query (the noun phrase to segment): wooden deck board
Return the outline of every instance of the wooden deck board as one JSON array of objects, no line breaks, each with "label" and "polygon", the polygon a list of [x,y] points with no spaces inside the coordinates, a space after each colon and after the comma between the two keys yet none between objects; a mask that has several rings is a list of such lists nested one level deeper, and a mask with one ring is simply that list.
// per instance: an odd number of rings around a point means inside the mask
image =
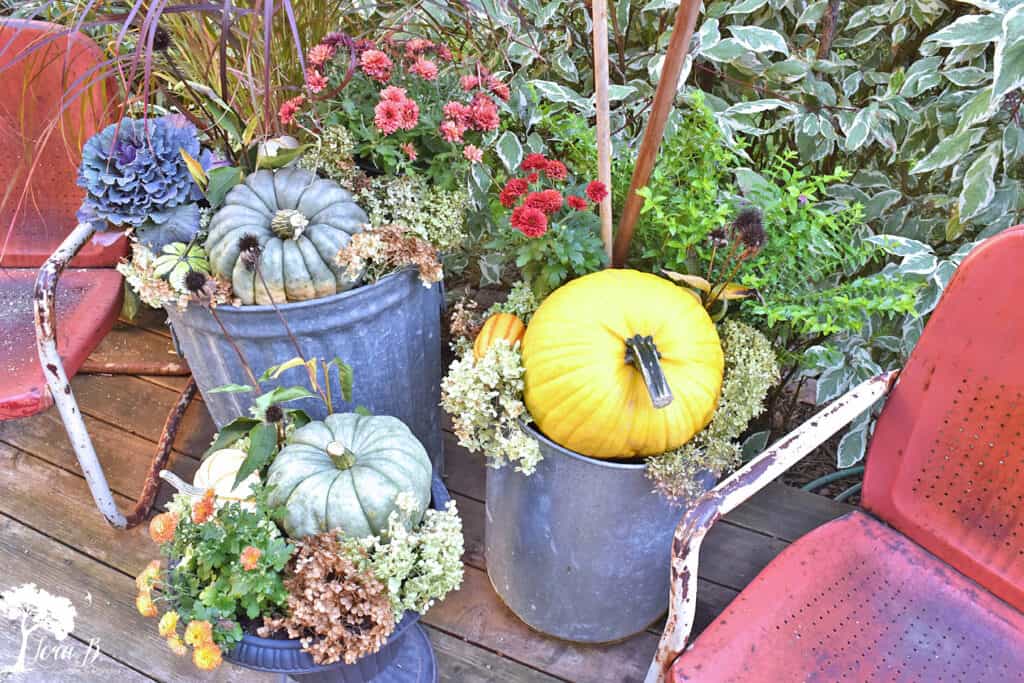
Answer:
[{"label": "wooden deck board", "polygon": [[[76,641],[83,649],[90,636],[109,640],[98,660],[115,680],[199,680],[190,663],[173,657],[155,633],[155,623],[139,618],[133,607],[132,578],[156,553],[143,528],[121,533],[108,527],[95,509],[55,410],[22,421],[0,423],[0,530],[7,540],[0,544],[0,563],[16,566],[0,588],[32,579],[55,592],[91,592],[96,615],[82,619]],[[463,587],[431,610],[424,620],[438,656],[442,681],[640,681],[657,644],[657,628],[614,646],[581,646],[548,638],[527,628],[503,605],[487,579],[483,537],[485,470],[481,462],[458,447],[452,434],[446,434],[447,483],[464,517],[466,578]],[[696,629],[702,629],[789,541],[850,508],[780,485],[770,487],[719,523],[703,545]],[[78,376],[72,384],[118,502],[125,507],[137,493],[167,414],[186,380],[180,377]],[[181,476],[191,476],[214,431],[200,400],[190,408],[171,463]],[[167,331],[151,321],[143,332],[162,344]],[[227,681],[243,674],[227,666],[213,678]],[[0,657],[14,658],[9,639],[0,641]],[[132,633],[121,640],[114,636],[126,630]],[[243,680],[261,680],[246,672]],[[64,680],[76,680],[70,670]]]}]

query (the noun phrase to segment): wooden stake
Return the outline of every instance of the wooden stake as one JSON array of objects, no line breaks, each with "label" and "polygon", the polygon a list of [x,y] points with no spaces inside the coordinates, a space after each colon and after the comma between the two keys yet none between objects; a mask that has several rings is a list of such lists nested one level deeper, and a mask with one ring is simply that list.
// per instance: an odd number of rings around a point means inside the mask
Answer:
[{"label": "wooden stake", "polygon": [[608,4],[606,0],[593,0],[592,5],[593,39],[598,165],[598,179],[608,190],[608,196],[600,203],[601,234],[606,253],[611,258],[613,249],[612,212],[611,139],[609,105]]},{"label": "wooden stake", "polygon": [[636,194],[637,190],[647,184],[656,159],[669,114],[674,104],[680,77],[701,6],[701,0],[682,0],[678,10],[647,126],[638,154],[630,186],[623,209],[614,246],[613,264],[619,268],[623,265],[627,256],[630,242],[642,204],[642,199]]}]

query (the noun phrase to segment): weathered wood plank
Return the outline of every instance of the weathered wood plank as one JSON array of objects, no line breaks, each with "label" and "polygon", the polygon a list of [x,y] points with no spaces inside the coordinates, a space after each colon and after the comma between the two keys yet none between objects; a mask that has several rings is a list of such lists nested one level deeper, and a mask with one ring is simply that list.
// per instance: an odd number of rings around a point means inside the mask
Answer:
[{"label": "weathered wood plank", "polygon": [[119,322],[89,356],[80,369],[80,373],[142,373],[158,375],[188,375],[190,371],[186,362],[177,354],[169,337],[139,327]]},{"label": "weathered wood plank", "polygon": [[[127,433],[111,425],[86,415],[85,422],[110,486],[114,491],[133,499],[139,494],[156,447],[152,442]],[[81,470],[67,437],[64,427],[56,411],[52,410],[21,420],[0,422],[0,440],[64,469],[80,474]],[[190,480],[199,464],[197,460],[173,451],[167,466],[185,479]]]},{"label": "weathered wood plank", "polygon": [[470,641],[558,677],[581,683],[595,682],[612,683],[640,680],[656,649],[657,637],[647,632],[618,644],[603,646],[584,646],[557,640],[534,632],[517,618],[500,600],[493,590],[485,572],[467,566],[462,588],[431,609],[424,618],[425,623]]},{"label": "weathered wood plank", "polygon": [[74,634],[82,643],[95,641],[101,652],[131,667],[163,680],[274,681],[275,677],[244,670],[226,664],[215,672],[205,674],[196,669],[188,658],[174,656],[157,632],[155,620],[140,617],[134,606],[135,587],[133,578],[63,545],[5,516],[0,516],[0,566],[5,567],[4,586],[14,586],[31,582],[54,594],[70,598],[77,610]]},{"label": "weathered wood plank", "polygon": [[163,309],[154,309],[144,305],[141,305],[138,310],[136,316],[133,320],[119,320],[120,324],[130,325],[170,338],[170,332],[167,322],[167,316]]},{"label": "weathered wood plank", "polygon": [[[157,556],[157,548],[148,537],[145,524],[123,531],[110,527],[96,509],[84,479],[80,476],[62,469],[37,457],[0,443],[0,488],[4,493],[0,498],[0,511],[49,537],[76,548],[92,557],[129,574],[140,571],[149,561]],[[121,495],[115,494],[115,500],[123,511],[134,502]]]},{"label": "weathered wood plank", "polygon": [[[121,664],[90,645],[71,636],[62,641],[57,641],[49,634],[38,632],[29,636],[26,652],[25,672],[0,674],[5,683],[30,683],[42,681],[49,683],[93,683],[99,680],[108,680],[120,683],[143,683],[155,680]],[[21,644],[20,629],[0,620],[0,672],[12,666],[17,660]]]},{"label": "weathered wood plank", "polygon": [[438,661],[439,679],[442,683],[492,683],[496,681],[514,681],[518,683],[554,683],[561,680],[483,649],[426,625],[425,629],[435,650]]},{"label": "weathered wood plank", "polygon": [[[179,392],[161,387],[132,376],[79,376],[72,379],[72,387],[81,410],[84,414],[93,416],[154,443],[159,441],[167,415],[177,402]],[[209,446],[216,430],[203,402],[193,401],[181,422],[174,449],[199,459]]]}]

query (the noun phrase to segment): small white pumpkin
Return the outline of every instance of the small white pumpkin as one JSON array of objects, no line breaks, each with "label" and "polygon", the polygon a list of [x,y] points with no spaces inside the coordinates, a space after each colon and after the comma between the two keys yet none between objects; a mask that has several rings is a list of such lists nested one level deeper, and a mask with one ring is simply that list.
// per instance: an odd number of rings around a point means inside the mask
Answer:
[{"label": "small white pumpkin", "polygon": [[213,487],[217,499],[242,501],[250,499],[253,495],[253,486],[259,483],[259,475],[256,471],[252,473],[236,487],[233,486],[237,473],[247,456],[246,452],[238,449],[226,448],[214,452],[204,460],[197,471],[193,481],[193,486],[204,491]]}]

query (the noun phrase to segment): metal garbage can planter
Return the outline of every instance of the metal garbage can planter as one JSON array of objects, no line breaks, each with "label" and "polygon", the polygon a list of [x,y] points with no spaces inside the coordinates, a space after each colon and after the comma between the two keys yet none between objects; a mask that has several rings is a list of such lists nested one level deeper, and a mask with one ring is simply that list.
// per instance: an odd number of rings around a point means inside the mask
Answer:
[{"label": "metal garbage can planter", "polygon": [[[327,297],[278,305],[304,356],[331,360],[337,356],[352,366],[354,375],[353,402],[334,406],[335,413],[363,406],[375,414],[392,415],[406,423],[430,454],[436,472],[443,469],[443,442],[438,410],[442,372],[441,335],[442,284],[424,287],[415,269],[404,269],[369,285]],[[171,305],[166,308],[175,344],[189,364],[209,412],[219,429],[240,415],[247,415],[253,394],[209,392],[220,385],[251,383],[235,350],[208,308],[191,304],[183,311]],[[273,306],[263,305],[235,307],[221,304],[215,312],[258,377],[266,368],[297,356],[296,350]],[[284,372],[276,384],[308,386],[304,368],[294,368]],[[288,405],[306,409],[315,420],[326,417],[325,407],[317,400],[303,400]],[[340,396],[338,382],[332,378],[334,396]]]},{"label": "metal garbage can planter", "polygon": [[[361,658],[351,665],[340,662],[328,665],[317,665],[309,654],[303,650],[299,639],[271,639],[245,634],[241,642],[224,654],[227,661],[252,670],[282,674],[282,682],[290,679],[306,683],[422,683],[436,683],[438,679],[437,662],[432,646],[426,633],[418,623],[420,616],[417,612],[407,611],[379,651]],[[442,512],[450,499],[450,494],[438,475],[434,474],[431,486],[431,507]]]},{"label": "metal garbage can planter", "polygon": [[[529,477],[509,467],[487,468],[485,537],[487,570],[493,587],[508,607],[532,629],[564,640],[591,644],[616,642],[642,632],[667,612],[669,596],[669,566],[673,533],[684,512],[686,501],[671,502],[654,491],[643,463],[610,462],[582,456],[551,441],[530,425],[522,428],[539,442],[543,459]],[[715,484],[714,476],[706,472],[699,480],[706,491]]]}]

